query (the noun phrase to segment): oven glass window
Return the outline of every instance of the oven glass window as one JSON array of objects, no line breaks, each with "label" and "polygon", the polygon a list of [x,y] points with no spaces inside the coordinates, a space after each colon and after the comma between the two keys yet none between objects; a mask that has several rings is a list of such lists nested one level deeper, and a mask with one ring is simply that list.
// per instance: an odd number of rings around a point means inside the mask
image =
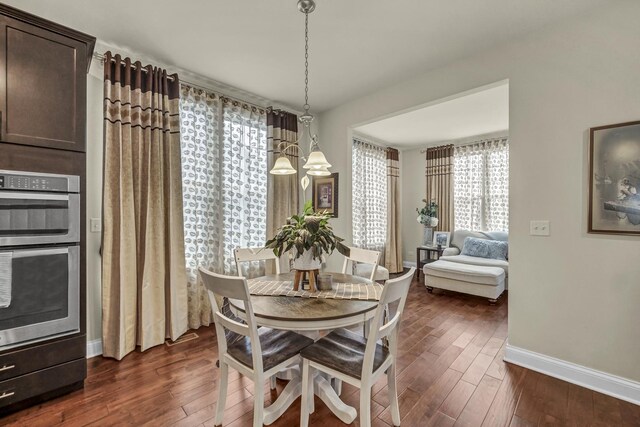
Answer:
[{"label": "oven glass window", "polygon": [[13,236],[67,234],[69,231],[69,200],[31,199],[17,199],[0,199],[0,236]]},{"label": "oven glass window", "polygon": [[40,253],[34,256],[28,255],[28,251],[21,252],[16,251],[12,260],[12,276],[11,301],[9,306],[5,308],[0,308],[0,330],[3,330],[66,318],[68,314],[69,268],[69,255],[65,253],[45,254]]}]

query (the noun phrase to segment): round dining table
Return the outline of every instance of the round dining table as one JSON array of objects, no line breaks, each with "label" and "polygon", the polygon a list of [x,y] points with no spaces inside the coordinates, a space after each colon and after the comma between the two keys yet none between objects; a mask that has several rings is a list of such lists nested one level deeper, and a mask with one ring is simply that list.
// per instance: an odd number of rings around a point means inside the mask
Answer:
[{"label": "round dining table", "polygon": [[[257,325],[275,329],[286,330],[298,332],[317,340],[321,332],[360,324],[373,318],[378,302],[366,300],[284,296],[251,295],[251,302]],[[291,368],[285,377],[289,382],[274,402],[264,410],[264,423],[268,426],[278,419],[301,394],[302,389],[301,366]],[[356,409],[344,403],[331,385],[330,378],[318,374],[314,378],[314,392],[342,422],[349,424],[353,422],[357,415]],[[361,277],[338,273],[331,273],[334,283],[349,283],[374,284],[370,280]],[[252,279],[258,281],[293,281],[293,273],[264,276]],[[242,319],[245,315],[243,301],[230,300],[231,310]]]}]

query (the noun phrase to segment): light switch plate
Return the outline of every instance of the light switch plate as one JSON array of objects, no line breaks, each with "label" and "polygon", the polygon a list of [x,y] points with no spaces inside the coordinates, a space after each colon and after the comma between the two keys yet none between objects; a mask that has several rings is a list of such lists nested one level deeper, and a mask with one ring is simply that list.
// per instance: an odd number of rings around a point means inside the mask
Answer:
[{"label": "light switch plate", "polygon": [[535,236],[550,236],[550,224],[548,220],[530,220],[530,235]]},{"label": "light switch plate", "polygon": [[90,221],[90,231],[93,233],[97,233],[101,232],[101,219],[99,218],[91,218]]}]

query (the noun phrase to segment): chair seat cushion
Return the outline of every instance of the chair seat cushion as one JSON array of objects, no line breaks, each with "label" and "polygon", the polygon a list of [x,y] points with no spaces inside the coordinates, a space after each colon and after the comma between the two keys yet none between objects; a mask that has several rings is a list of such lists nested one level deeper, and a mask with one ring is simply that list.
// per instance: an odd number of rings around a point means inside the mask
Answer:
[{"label": "chair seat cushion", "polygon": [[[367,278],[367,279],[371,277],[371,273],[374,265],[370,264],[358,263],[355,268],[355,275],[361,277]],[[378,265],[374,279],[376,281],[385,281],[389,279],[389,271],[385,267]]]},{"label": "chair seat cushion", "polygon": [[465,255],[457,255],[453,256],[441,256],[439,259],[444,261],[451,262],[488,267],[495,267],[502,268],[504,271],[506,276],[508,276],[508,272],[509,262],[504,260],[493,259],[487,258],[477,257]]},{"label": "chair seat cushion", "polygon": [[[295,356],[304,348],[314,343],[313,339],[307,337],[293,332],[277,330],[263,327],[258,330],[259,339],[261,347],[263,362],[263,370],[266,371]],[[249,368],[253,368],[252,353],[249,336],[244,338],[228,347],[228,354]]]},{"label": "chair seat cushion", "polygon": [[[363,337],[345,329],[337,329],[332,332],[312,345],[302,350],[301,355],[304,358],[354,378],[361,380],[362,368],[367,340]],[[381,345],[376,344],[373,367],[373,373],[382,365],[389,355],[389,351]]]},{"label": "chair seat cushion", "polygon": [[489,267],[460,263],[451,262],[439,260],[432,263],[425,265],[423,269],[425,276],[433,276],[448,279],[484,285],[497,286],[504,283],[505,274],[503,268],[493,267]]}]

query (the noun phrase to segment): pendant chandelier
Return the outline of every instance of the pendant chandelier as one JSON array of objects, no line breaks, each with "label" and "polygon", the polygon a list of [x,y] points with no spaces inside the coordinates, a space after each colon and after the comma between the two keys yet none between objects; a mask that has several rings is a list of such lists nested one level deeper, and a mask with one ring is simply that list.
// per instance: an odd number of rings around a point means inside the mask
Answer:
[{"label": "pendant chandelier", "polygon": [[[305,17],[305,104],[303,105],[304,113],[299,119],[303,126],[302,132],[296,143],[291,143],[283,142],[279,144],[278,149],[280,156],[276,161],[270,173],[274,175],[292,175],[297,173],[286,154],[289,150],[298,151],[301,155],[301,159],[306,162],[303,167],[307,171],[306,174],[301,180],[301,185],[305,191],[309,183],[309,179],[306,175],[319,176],[327,176],[332,174],[329,170],[331,166],[326,159],[319,147],[317,135],[312,135],[310,127],[314,117],[309,113],[310,107],[308,94],[309,82],[308,77],[309,39],[308,22],[309,14],[315,10],[315,0],[299,0],[297,5],[300,12],[304,13]],[[309,142],[309,153],[307,157],[301,147],[301,146],[306,138]]]}]

